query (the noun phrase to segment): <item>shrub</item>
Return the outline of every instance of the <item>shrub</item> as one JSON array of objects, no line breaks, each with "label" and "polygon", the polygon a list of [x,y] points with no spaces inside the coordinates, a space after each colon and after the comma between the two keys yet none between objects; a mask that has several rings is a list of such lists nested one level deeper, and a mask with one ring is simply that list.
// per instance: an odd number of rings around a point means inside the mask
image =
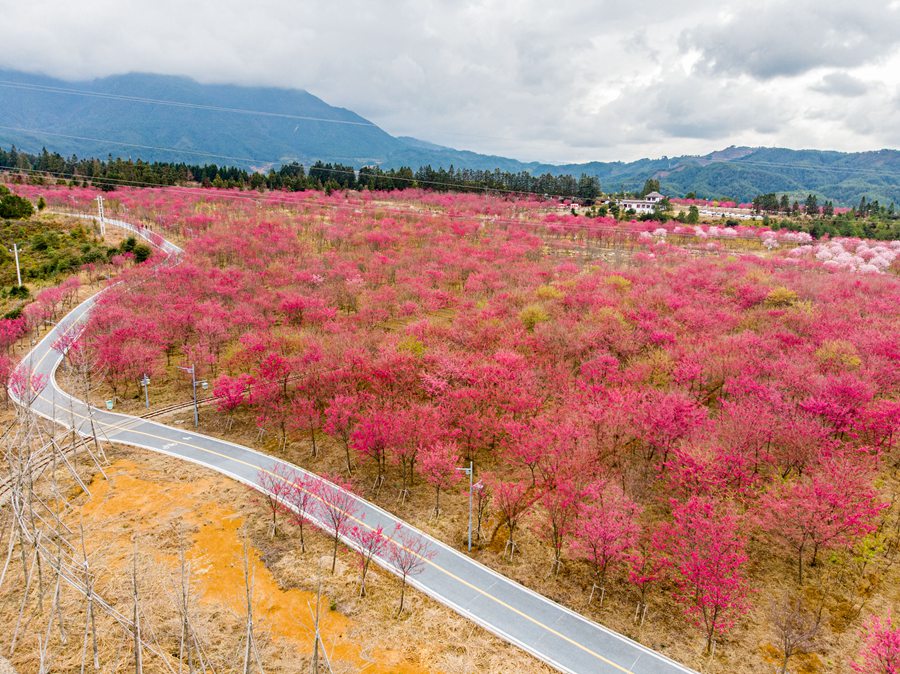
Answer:
[{"label": "shrub", "polygon": [[519,317],[525,327],[528,331],[532,331],[537,324],[549,320],[549,317],[544,308],[539,304],[529,304],[520,312]]},{"label": "shrub", "polygon": [[542,299],[560,299],[564,297],[564,293],[557,288],[551,285],[544,284],[538,287],[536,291],[537,296]]},{"label": "shrub", "polygon": [[147,260],[152,254],[152,249],[148,245],[142,243],[136,244],[133,249],[133,254],[134,254],[136,263],[140,264]]},{"label": "shrub", "polygon": [[764,302],[765,306],[769,308],[780,308],[789,307],[795,304],[798,300],[797,293],[783,286],[778,286],[768,293]]}]

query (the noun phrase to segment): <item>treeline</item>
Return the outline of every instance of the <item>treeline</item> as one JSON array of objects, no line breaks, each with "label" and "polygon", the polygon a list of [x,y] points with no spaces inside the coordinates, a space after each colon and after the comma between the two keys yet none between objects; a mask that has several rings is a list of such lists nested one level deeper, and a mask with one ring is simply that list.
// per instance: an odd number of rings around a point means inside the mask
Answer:
[{"label": "treeline", "polygon": [[[900,214],[892,202],[888,207],[877,200],[869,200],[863,196],[856,208],[837,214],[831,200],[820,204],[816,195],[810,193],[802,204],[797,200],[791,200],[786,193],[779,197],[775,192],[756,196],[753,200],[753,207],[756,212],[766,214],[765,224],[794,231],[804,231],[810,233],[815,239],[824,235],[835,236],[844,236],[888,240],[900,239]],[[786,217],[778,221],[769,220],[769,215],[781,215]]]},{"label": "treeline", "polygon": [[484,191],[515,192],[545,197],[560,197],[574,199],[590,204],[602,193],[598,178],[584,174],[577,178],[571,175],[532,175],[524,171],[515,173],[505,171],[423,167],[415,171],[408,167],[385,170],[377,166],[354,167],[349,165],[317,162],[308,168],[297,162],[282,165],[265,173],[237,167],[118,159],[111,156],[104,160],[94,158],[80,159],[76,156],[68,158],[44,150],[36,155],[12,148],[8,151],[0,149],[0,169],[45,173],[62,180],[93,184],[102,189],[112,190],[119,185],[170,185],[198,183],[205,187],[301,191],[309,189],[330,191],[340,189],[398,190],[414,187],[436,191]]},{"label": "treeline", "polygon": [[[779,197],[776,193],[768,193],[755,196],[752,202],[754,210],[760,213],[778,213],[795,215],[804,214],[814,217],[821,216],[830,217],[835,214],[835,208],[833,202],[828,200],[820,204],[818,197],[810,193],[802,204],[797,200],[791,200],[787,194],[783,194]],[[870,217],[893,218],[900,217],[894,204],[887,205],[881,204],[877,199],[869,201],[864,195],[858,205],[853,211],[857,217]]]},{"label": "treeline", "polygon": [[754,210],[758,213],[782,213],[796,216],[802,213],[814,217],[822,216],[829,217],[834,215],[834,203],[829,200],[820,205],[817,195],[809,194],[802,205],[796,199],[792,202],[787,194],[783,194],[780,198],[776,193],[768,193],[755,196],[752,202]]}]

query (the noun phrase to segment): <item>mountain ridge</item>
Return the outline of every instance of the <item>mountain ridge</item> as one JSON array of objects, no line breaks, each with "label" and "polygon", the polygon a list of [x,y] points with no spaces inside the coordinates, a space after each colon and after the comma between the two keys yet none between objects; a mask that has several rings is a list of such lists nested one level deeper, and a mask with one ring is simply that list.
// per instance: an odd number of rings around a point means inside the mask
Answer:
[{"label": "mountain ridge", "polygon": [[677,196],[693,191],[699,196],[747,199],[764,192],[788,193],[797,197],[810,193],[844,204],[854,204],[862,197],[900,204],[900,151],[887,149],[854,153],[762,147],[731,146],[707,154],[624,161],[554,164],[516,159],[447,147],[414,137],[395,137],[352,110],[334,106],[301,89],[200,83],[185,77],[147,73],[131,73],[77,82],[0,69],[0,144],[38,153],[43,146],[64,155],[105,157],[109,155],[148,160],[235,165],[258,170],[294,161],[309,165],[317,160],[354,166],[377,165],[387,168],[431,166],[447,168],[578,175],[584,173],[599,178],[605,191],[638,190],[648,177],[659,178],[663,191]]}]

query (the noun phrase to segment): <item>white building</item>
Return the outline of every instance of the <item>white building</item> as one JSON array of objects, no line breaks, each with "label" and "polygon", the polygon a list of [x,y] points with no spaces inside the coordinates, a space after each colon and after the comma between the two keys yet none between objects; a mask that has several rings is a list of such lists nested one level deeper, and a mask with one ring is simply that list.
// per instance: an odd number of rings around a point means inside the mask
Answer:
[{"label": "white building", "polygon": [[633,209],[637,214],[652,213],[657,205],[666,197],[658,192],[654,191],[649,193],[642,199],[623,199],[618,201],[620,208],[624,210]]}]

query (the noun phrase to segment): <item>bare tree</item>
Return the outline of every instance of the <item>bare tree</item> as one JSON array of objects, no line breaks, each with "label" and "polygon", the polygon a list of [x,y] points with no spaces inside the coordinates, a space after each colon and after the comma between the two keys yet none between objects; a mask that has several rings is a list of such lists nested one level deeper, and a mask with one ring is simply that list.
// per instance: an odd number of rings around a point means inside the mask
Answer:
[{"label": "bare tree", "polygon": [[250,674],[254,661],[260,674],[264,674],[257,639],[254,632],[253,611],[253,594],[254,574],[250,564],[249,546],[246,538],[243,545],[243,565],[245,585],[246,613],[247,611],[242,674]]},{"label": "bare tree", "polygon": [[100,668],[95,616],[94,611],[94,604],[93,587],[94,579],[90,569],[85,547],[84,529],[80,527],[84,580],[86,607],[87,605],[85,628],[82,655],[81,674],[84,674],[85,668],[85,657],[87,649],[89,636],[92,644],[93,662],[94,670],[99,670]]},{"label": "bare tree", "polygon": [[360,597],[366,597],[366,577],[372,561],[376,557],[380,557],[391,540],[384,533],[382,527],[372,528],[361,521],[360,525],[352,527],[349,532],[349,537],[354,544],[360,557]]},{"label": "bare tree", "polygon": [[137,577],[137,538],[135,535],[134,544],[132,571],[133,629],[134,649],[135,674],[143,674],[143,659],[139,597]]},{"label": "bare tree", "polygon": [[258,471],[258,481],[261,486],[271,513],[270,537],[274,538],[277,532],[277,513],[284,508],[292,493],[295,477],[292,470],[278,463],[272,471],[263,468]]},{"label": "bare tree", "polygon": [[317,489],[322,515],[321,519],[328,528],[333,538],[333,555],[331,573],[335,573],[338,546],[340,539],[348,533],[350,520],[356,517],[357,509],[357,502],[350,490],[351,486],[347,484],[340,485],[327,482],[321,482]]},{"label": "bare tree", "polygon": [[423,537],[402,531],[398,528],[397,532],[388,548],[388,557],[391,564],[400,576],[402,581],[400,601],[396,617],[401,614],[404,606],[405,592],[408,576],[417,575],[423,571],[426,564],[435,555],[427,540]]},{"label": "bare tree", "polygon": [[816,611],[808,610],[799,597],[793,597],[786,592],[780,599],[771,603],[769,613],[772,629],[777,641],[777,646],[782,655],[782,661],[778,674],[787,674],[790,659],[795,655],[812,652],[817,646],[817,638],[821,624],[822,610],[821,603]]},{"label": "bare tree", "polygon": [[243,674],[250,674],[251,666],[251,654],[254,647],[253,638],[253,618],[252,603],[253,581],[252,575],[249,566],[249,559],[248,546],[245,539],[243,547],[243,565],[245,585],[246,611],[247,611],[244,658],[242,670]]},{"label": "bare tree", "polygon": [[186,660],[189,674],[194,674],[194,653],[193,649],[194,635],[190,620],[190,569],[185,559],[184,546],[180,545],[179,550],[180,572],[180,581],[178,591],[178,603],[181,622],[181,629],[179,649],[179,674],[182,670],[182,666]]},{"label": "bare tree", "polygon": [[304,523],[309,519],[310,507],[316,498],[317,481],[302,474],[297,474],[293,480],[287,500],[290,507],[292,520],[298,526],[300,537],[301,552],[305,552]]}]

